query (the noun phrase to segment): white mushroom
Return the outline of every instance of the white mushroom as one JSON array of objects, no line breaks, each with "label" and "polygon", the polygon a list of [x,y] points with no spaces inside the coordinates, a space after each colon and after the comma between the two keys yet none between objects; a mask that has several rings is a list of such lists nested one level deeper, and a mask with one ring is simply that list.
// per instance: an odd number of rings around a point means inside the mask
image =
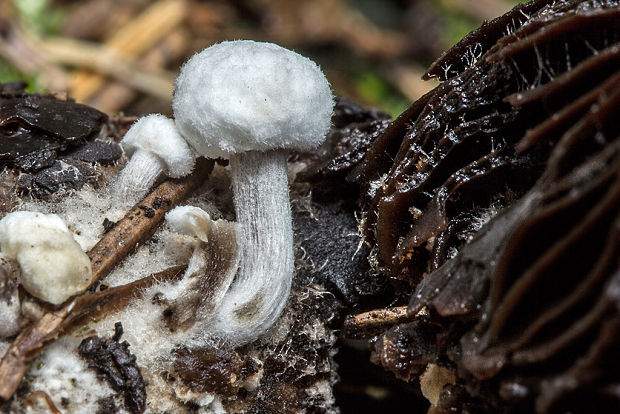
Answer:
[{"label": "white mushroom", "polygon": [[194,155],[184,139],[179,133],[173,120],[159,114],[151,114],[138,119],[127,132],[121,142],[124,151],[131,159],[121,172],[116,184],[115,192],[125,204],[133,204],[143,198],[161,174],[164,173],[173,178],[181,177],[191,173],[194,167],[195,159]]},{"label": "white mushroom", "polygon": [[183,67],[176,81],[173,108],[178,129],[197,154],[209,157],[221,157],[230,159],[232,184],[238,229],[237,246],[240,255],[238,274],[216,312],[212,327],[214,335],[238,345],[255,339],[266,331],[279,317],[289,295],[294,268],[292,227],[287,174],[287,150],[310,150],[321,144],[329,128],[334,101],[328,82],[318,66],[310,60],[274,44],[249,41],[232,41],[214,45],[193,56]]},{"label": "white mushroom", "polygon": [[61,218],[54,214],[47,214],[25,211],[18,211],[6,215],[0,222],[0,242],[2,254],[8,259],[16,261],[21,270],[21,283],[25,290],[37,298],[55,305],[61,304],[70,297],[83,291],[89,286],[92,278],[91,262],[86,254],[82,250]]}]

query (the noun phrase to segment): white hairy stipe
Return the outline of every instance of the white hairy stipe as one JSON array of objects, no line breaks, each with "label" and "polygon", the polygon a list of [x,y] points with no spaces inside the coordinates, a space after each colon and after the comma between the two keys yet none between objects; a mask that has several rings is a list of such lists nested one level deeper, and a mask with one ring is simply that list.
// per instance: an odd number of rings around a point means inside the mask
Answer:
[{"label": "white hairy stipe", "polygon": [[181,133],[198,154],[209,156],[229,158],[233,154],[250,150],[263,151],[282,148],[298,150],[310,150],[320,145],[329,129],[332,110],[334,104],[329,84],[318,66],[307,58],[274,44],[244,40],[223,42],[212,46],[196,54],[185,63],[176,81],[173,102],[175,121]]},{"label": "white hairy stipe", "polygon": [[132,205],[144,198],[158,178],[165,169],[164,164],[160,158],[146,151],[138,150],[131,158],[119,175],[119,179],[116,183],[116,190],[119,195],[119,199],[125,204]]},{"label": "white hairy stipe", "polygon": [[89,285],[92,278],[91,264],[88,257],[82,250],[61,218],[54,214],[45,214],[27,211],[17,211],[6,215],[0,222],[0,241],[2,252],[6,258],[17,261],[21,271],[20,283],[29,293],[38,298],[55,305],[61,304],[70,297],[85,290]]},{"label": "white hairy stipe", "polygon": [[231,168],[235,208],[238,223],[237,246],[240,253],[238,275],[216,311],[213,334],[234,344],[241,344],[254,340],[272,326],[282,312],[289,294],[294,267],[292,226],[286,165],[286,153],[282,151],[272,151],[264,153],[253,151],[232,156],[231,161]]},{"label": "white hairy stipe", "polygon": [[126,202],[130,204],[140,200],[149,190],[161,174],[165,173],[172,178],[176,178],[187,175],[194,169],[195,157],[185,140],[179,133],[174,121],[160,114],[151,114],[138,119],[127,132],[121,142],[123,148],[127,156],[131,156],[130,160],[122,171],[116,184],[116,189],[121,195],[121,199],[130,198]]}]

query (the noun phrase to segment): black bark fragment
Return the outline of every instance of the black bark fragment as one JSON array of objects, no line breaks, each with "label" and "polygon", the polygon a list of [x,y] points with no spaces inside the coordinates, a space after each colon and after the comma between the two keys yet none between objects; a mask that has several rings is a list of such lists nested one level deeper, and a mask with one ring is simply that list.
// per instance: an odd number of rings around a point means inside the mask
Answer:
[{"label": "black bark fragment", "polygon": [[[618,357],[620,316],[618,275],[620,271],[620,112],[620,3],[616,1],[531,1],[471,33],[433,65],[427,75],[443,77],[444,82],[413,105],[373,141],[363,160],[348,177],[361,185],[365,233],[387,274],[410,285],[396,285],[410,294],[408,314],[415,321],[396,325],[373,341],[373,360],[405,380],[414,381],[428,362],[454,370],[457,384],[445,387],[438,404],[428,410],[433,413],[464,412],[513,413],[618,412],[620,405]],[[415,322],[423,326],[410,329]],[[434,335],[425,334],[432,327]]]},{"label": "black bark fragment", "polygon": [[114,390],[123,394],[126,408],[133,413],[143,413],[146,408],[146,385],[136,362],[136,358],[129,350],[129,345],[128,341],[119,342],[123,332],[122,324],[118,321],[115,325],[115,333],[111,338],[107,339],[96,336],[88,337],[81,342],[78,348],[79,355],[88,362],[90,368],[94,368],[100,378],[105,380]]}]

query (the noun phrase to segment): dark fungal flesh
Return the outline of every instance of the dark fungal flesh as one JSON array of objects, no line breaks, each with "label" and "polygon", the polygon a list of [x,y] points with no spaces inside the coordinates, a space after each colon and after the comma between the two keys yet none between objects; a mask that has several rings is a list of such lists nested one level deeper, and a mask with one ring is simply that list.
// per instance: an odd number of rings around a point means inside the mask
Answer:
[{"label": "dark fungal flesh", "polygon": [[373,361],[405,380],[415,380],[430,362],[451,369],[456,375],[456,384],[446,386],[429,412],[617,412],[620,408],[618,349],[620,345],[620,126],[620,3],[616,1],[532,1],[475,30],[433,64],[427,75],[440,77],[443,83],[411,106],[376,138],[363,160],[347,177],[361,185],[365,236],[378,254],[381,266],[401,290],[401,296],[409,294],[409,322],[397,324],[373,341]]}]

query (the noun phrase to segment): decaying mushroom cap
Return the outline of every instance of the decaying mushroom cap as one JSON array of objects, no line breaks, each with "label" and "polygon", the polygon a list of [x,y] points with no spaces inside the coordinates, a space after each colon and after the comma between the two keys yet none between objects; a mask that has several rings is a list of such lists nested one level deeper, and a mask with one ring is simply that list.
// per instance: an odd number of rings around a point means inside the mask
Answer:
[{"label": "decaying mushroom cap", "polygon": [[193,56],[183,67],[176,81],[173,102],[175,120],[180,131],[197,153],[205,156],[228,158],[231,154],[253,150],[262,151],[282,148],[305,150],[317,147],[323,140],[330,126],[333,101],[329,85],[319,67],[312,61],[296,53],[273,44],[250,41],[228,41],[212,46]]},{"label": "decaying mushroom cap", "polygon": [[0,242],[3,254],[6,258],[17,261],[21,269],[21,284],[30,294],[52,304],[57,305],[63,302],[70,297],[86,289],[91,282],[92,270],[89,258],[81,249],[62,219],[54,214],[47,214],[25,211],[19,211],[8,214],[0,222]]}]

